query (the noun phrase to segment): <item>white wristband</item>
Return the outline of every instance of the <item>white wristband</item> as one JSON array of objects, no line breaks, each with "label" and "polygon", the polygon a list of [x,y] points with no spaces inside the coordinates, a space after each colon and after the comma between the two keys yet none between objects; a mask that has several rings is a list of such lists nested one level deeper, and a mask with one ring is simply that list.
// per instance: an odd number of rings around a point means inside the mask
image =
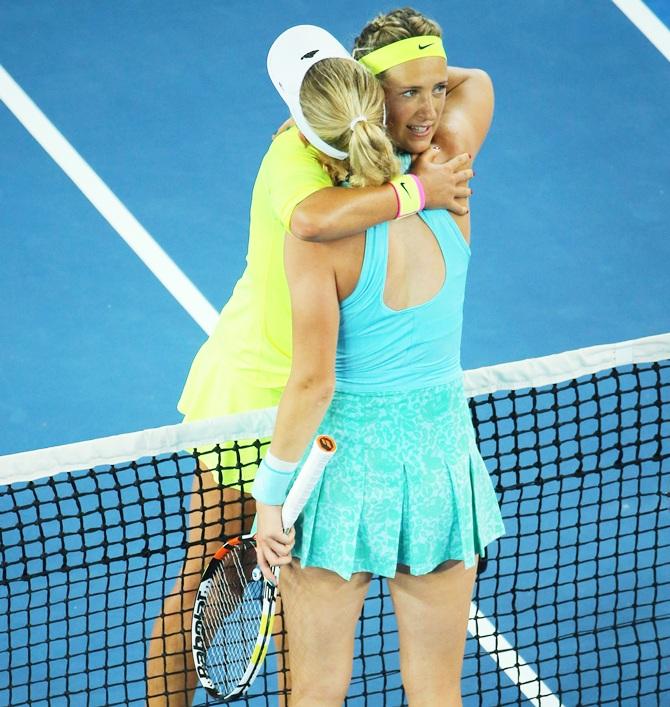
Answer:
[{"label": "white wristband", "polygon": [[298,465],[298,462],[290,462],[279,459],[268,450],[265,455],[264,460],[273,470],[286,473],[295,471]]}]

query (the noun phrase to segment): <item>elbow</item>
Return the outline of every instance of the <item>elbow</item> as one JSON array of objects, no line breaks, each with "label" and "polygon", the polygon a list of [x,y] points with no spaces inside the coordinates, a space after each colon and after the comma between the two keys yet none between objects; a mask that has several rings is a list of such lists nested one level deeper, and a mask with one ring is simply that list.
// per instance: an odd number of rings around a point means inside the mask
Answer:
[{"label": "elbow", "polygon": [[301,209],[299,205],[295,209],[291,217],[290,224],[290,233],[301,240],[307,241],[318,242],[323,235],[327,232],[327,215],[319,212],[314,213],[313,211],[306,209]]},{"label": "elbow", "polygon": [[492,92],[493,88],[493,83],[491,77],[485,70],[478,68],[471,68],[465,70],[469,88],[474,90],[475,86],[479,91]]},{"label": "elbow", "polygon": [[485,70],[478,68],[471,69],[473,77],[475,77],[479,81],[488,86],[492,88],[493,84],[492,85],[492,80],[489,74]]},{"label": "elbow", "polygon": [[296,389],[302,395],[310,398],[310,401],[315,405],[326,407],[330,404],[334,393],[335,385],[335,381],[334,376],[320,373],[311,375],[303,375],[295,378],[292,382]]}]

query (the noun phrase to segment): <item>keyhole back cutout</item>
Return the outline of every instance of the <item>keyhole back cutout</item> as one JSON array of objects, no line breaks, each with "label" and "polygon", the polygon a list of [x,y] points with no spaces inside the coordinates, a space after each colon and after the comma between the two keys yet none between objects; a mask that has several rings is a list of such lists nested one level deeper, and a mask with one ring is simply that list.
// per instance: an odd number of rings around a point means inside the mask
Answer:
[{"label": "keyhole back cutout", "polygon": [[442,249],[434,233],[419,215],[415,215],[389,224],[388,233],[388,252],[386,274],[383,296],[383,302],[390,310],[401,311],[428,303],[438,295],[446,283],[447,269]]}]

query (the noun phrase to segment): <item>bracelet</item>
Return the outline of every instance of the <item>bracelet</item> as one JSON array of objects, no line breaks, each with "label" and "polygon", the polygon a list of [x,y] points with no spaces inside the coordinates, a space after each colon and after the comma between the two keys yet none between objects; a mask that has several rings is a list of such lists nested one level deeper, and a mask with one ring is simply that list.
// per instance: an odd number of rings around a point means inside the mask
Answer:
[{"label": "bracelet", "polygon": [[286,462],[275,457],[271,452],[267,452],[257,471],[252,489],[252,496],[262,503],[269,505],[282,505],[287,496],[288,490],[298,464],[297,462]]},{"label": "bracelet", "polygon": [[420,211],[425,207],[425,192],[420,179],[415,174],[405,174],[394,178],[389,183],[395,191],[397,206],[397,211],[395,219],[401,218],[415,214]]}]

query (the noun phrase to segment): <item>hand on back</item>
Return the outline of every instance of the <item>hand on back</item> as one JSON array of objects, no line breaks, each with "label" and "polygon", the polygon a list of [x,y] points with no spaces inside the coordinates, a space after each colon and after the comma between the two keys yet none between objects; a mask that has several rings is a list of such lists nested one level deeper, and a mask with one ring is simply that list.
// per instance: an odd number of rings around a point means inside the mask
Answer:
[{"label": "hand on back", "polygon": [[467,200],[472,192],[468,185],[469,180],[474,176],[471,157],[467,152],[448,160],[439,146],[434,145],[423,153],[415,157],[410,171],[420,177],[426,196],[426,207],[431,209],[444,208],[458,215],[465,215],[468,211]]}]

